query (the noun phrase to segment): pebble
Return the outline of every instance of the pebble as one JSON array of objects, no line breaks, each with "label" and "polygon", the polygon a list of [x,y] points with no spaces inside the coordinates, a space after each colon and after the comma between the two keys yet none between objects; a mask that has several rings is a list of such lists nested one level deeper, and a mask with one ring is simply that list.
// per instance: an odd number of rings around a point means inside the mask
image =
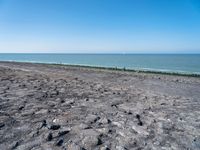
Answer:
[{"label": "pebble", "polygon": [[143,126],[143,122],[141,121],[139,121],[138,124],[139,126]]},{"label": "pebble", "polygon": [[19,144],[18,140],[12,147],[12,149],[16,149],[19,145]]},{"label": "pebble", "polygon": [[66,106],[67,105],[71,105],[75,103],[75,102],[72,98],[71,100],[67,99],[65,101]]},{"label": "pebble", "polygon": [[102,144],[101,138],[100,140],[98,137],[92,136],[86,136],[82,141],[83,144],[86,149],[88,149],[94,147],[95,147]]},{"label": "pebble", "polygon": [[109,150],[111,149],[106,146],[104,146],[99,149],[101,150]]},{"label": "pebble", "polygon": [[62,146],[62,145],[64,141],[63,139],[59,139],[56,143],[56,146]]},{"label": "pebble", "polygon": [[64,103],[66,101],[62,99],[61,101],[60,99],[60,103]]},{"label": "pebble", "polygon": [[42,123],[41,128],[44,127],[48,126],[47,125],[47,124],[46,120],[43,120]]},{"label": "pebble", "polygon": [[0,123],[0,128],[2,128],[6,125],[4,123]]},{"label": "pebble", "polygon": [[86,122],[92,124],[99,120],[101,118],[95,115],[89,114],[86,118]]},{"label": "pebble", "polygon": [[127,150],[122,146],[116,146],[116,150]]},{"label": "pebble", "polygon": [[51,141],[53,138],[53,137],[52,133],[49,133],[47,137],[47,141]]},{"label": "pebble", "polygon": [[140,119],[140,115],[138,114],[136,114],[136,118],[139,119]]},{"label": "pebble", "polygon": [[103,118],[98,121],[98,122],[102,124],[108,124],[109,122],[107,118]]},{"label": "pebble", "polygon": [[67,147],[67,150],[85,150],[85,149],[74,143],[70,143]]},{"label": "pebble", "polygon": [[58,132],[58,136],[62,136],[69,133],[71,131],[67,130],[63,130],[65,131],[60,131]]},{"label": "pebble", "polygon": [[18,110],[22,110],[24,107],[25,106],[19,106]]},{"label": "pebble", "polygon": [[62,126],[58,125],[51,125],[50,128],[52,130],[57,130]]}]

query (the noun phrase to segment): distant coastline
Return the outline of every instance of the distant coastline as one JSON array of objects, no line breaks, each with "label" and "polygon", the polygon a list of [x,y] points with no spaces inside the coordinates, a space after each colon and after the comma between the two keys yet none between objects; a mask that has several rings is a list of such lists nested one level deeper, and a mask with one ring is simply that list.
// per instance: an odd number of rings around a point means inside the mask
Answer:
[{"label": "distant coastline", "polygon": [[8,61],[0,61],[0,62],[13,63],[23,63],[38,64],[51,65],[58,66],[75,67],[85,68],[92,69],[108,70],[115,71],[132,72],[142,73],[153,74],[169,75],[180,76],[192,77],[196,77],[200,78],[200,73],[195,73],[183,72],[179,71],[181,72],[170,71],[156,70],[149,70],[151,69],[146,70],[141,68],[142,69],[130,69],[123,67],[125,68],[115,67],[109,67],[97,66],[89,65],[73,64],[58,63],[50,62],[44,62],[22,61],[15,61],[12,60]]}]

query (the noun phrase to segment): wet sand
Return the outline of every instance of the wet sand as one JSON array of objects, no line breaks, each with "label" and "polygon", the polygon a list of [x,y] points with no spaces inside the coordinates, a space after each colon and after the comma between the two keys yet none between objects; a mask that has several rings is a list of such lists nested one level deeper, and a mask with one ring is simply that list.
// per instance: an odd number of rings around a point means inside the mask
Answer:
[{"label": "wet sand", "polygon": [[12,149],[27,150],[57,150],[61,149],[66,150],[152,150],[169,150],[173,149],[188,150],[196,150],[200,149],[200,78],[154,74],[117,71],[77,67],[41,64],[6,62],[0,62],[0,150]]}]

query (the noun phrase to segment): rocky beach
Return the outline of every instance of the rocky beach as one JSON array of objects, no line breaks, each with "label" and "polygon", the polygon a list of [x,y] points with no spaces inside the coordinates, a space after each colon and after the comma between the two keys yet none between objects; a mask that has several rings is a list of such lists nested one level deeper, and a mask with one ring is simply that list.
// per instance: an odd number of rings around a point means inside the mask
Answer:
[{"label": "rocky beach", "polygon": [[0,150],[61,150],[160,150],[200,150],[200,78],[183,76],[132,72],[110,70],[47,64],[7,62],[0,62]]}]

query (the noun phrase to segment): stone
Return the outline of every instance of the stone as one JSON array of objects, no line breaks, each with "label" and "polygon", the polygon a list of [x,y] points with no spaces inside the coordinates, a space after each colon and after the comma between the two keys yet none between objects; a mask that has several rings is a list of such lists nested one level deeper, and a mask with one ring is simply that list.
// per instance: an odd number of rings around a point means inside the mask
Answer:
[{"label": "stone", "polygon": [[92,124],[96,122],[96,121],[100,119],[101,118],[95,115],[89,114],[86,118],[86,122]]},{"label": "stone", "polygon": [[139,121],[138,124],[139,126],[143,126],[143,122],[141,121]]},{"label": "stone", "polygon": [[12,147],[12,149],[16,149],[19,145],[19,144],[18,140],[17,143],[16,141]]},{"label": "stone", "polygon": [[63,139],[59,139],[56,143],[56,146],[62,146],[62,145],[64,141]]},{"label": "stone", "polygon": [[83,146],[84,148],[89,149],[93,147],[95,147],[102,144],[102,142],[98,137],[92,136],[87,136],[82,140]]},{"label": "stone", "polygon": [[65,100],[61,99],[60,102],[61,103],[65,103]]},{"label": "stone", "polygon": [[98,121],[98,122],[102,124],[108,124],[109,122],[107,118],[103,118]]},{"label": "stone", "polygon": [[116,127],[123,128],[124,126],[124,122],[114,122],[116,121],[112,122],[112,124],[118,126]]},{"label": "stone", "polygon": [[88,136],[90,136],[97,137],[101,134],[96,131],[97,130],[91,129],[84,129],[86,130],[81,130],[79,134],[84,137],[85,135],[85,137]]},{"label": "stone", "polygon": [[125,147],[121,146],[116,146],[116,150],[127,150]]},{"label": "stone", "polygon": [[69,133],[71,131],[69,130],[63,130],[58,132],[58,136],[62,136]]},{"label": "stone", "polygon": [[18,110],[22,110],[24,107],[25,106],[19,106]]},{"label": "stone", "polygon": [[139,121],[140,119],[140,115],[138,114],[136,114],[136,117]]},{"label": "stone", "polygon": [[67,150],[85,150],[85,149],[74,143],[70,143],[67,147]]},{"label": "stone", "polygon": [[4,123],[0,123],[0,129],[4,127],[6,125]]},{"label": "stone", "polygon": [[47,137],[47,141],[51,141],[53,138],[53,137],[52,133],[49,133]]},{"label": "stone", "polygon": [[74,99],[69,99],[71,100],[67,99],[65,101],[66,106],[67,105],[71,105],[75,103]]},{"label": "stone", "polygon": [[79,126],[80,129],[87,129],[91,128],[89,125],[81,123]]},{"label": "stone", "polygon": [[132,128],[134,131],[141,135],[149,136],[148,135],[150,134],[142,127],[133,125]]},{"label": "stone", "polygon": [[104,146],[99,149],[101,150],[109,150],[111,149],[107,147],[109,146]]},{"label": "stone", "polygon": [[62,126],[59,125],[52,125],[48,128],[50,129],[53,130],[57,130]]},{"label": "stone", "polygon": [[95,129],[102,134],[108,134],[109,130],[108,128],[98,128],[100,129]]},{"label": "stone", "polygon": [[43,120],[41,125],[40,129],[44,127],[47,127],[47,121],[45,120]]},{"label": "stone", "polygon": [[44,115],[48,113],[48,110],[46,109],[42,109],[34,113],[37,115],[40,114]]}]

